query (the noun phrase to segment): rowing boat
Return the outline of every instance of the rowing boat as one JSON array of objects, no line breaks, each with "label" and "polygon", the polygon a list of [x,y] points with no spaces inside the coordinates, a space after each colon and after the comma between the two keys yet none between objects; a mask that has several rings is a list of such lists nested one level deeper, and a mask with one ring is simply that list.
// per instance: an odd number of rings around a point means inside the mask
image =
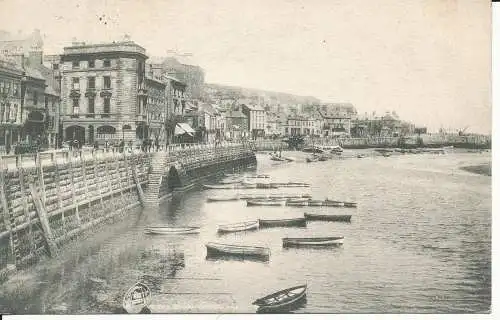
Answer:
[{"label": "rowing boat", "polygon": [[344,202],[340,201],[326,199],[325,201],[324,199],[324,206],[335,207],[340,207],[344,206]]},{"label": "rowing boat", "polygon": [[284,202],[283,200],[247,200],[247,206],[282,206]]},{"label": "rowing boat", "polygon": [[343,236],[337,236],[335,237],[321,237],[299,238],[284,238],[282,239],[284,247],[293,246],[330,246],[343,244],[344,238]]},{"label": "rowing boat", "polygon": [[240,256],[259,257],[268,259],[270,255],[270,249],[266,247],[251,246],[235,245],[219,243],[210,242],[206,244],[207,251],[207,255],[211,256],[226,255]]},{"label": "rowing boat", "polygon": [[344,207],[355,208],[357,207],[357,203],[355,202],[344,202]]},{"label": "rowing boat", "polygon": [[148,286],[142,283],[138,282],[128,290],[124,296],[122,304],[123,308],[129,313],[139,313],[143,308],[148,307],[151,302],[151,291]]},{"label": "rowing boat", "polygon": [[236,201],[240,199],[238,196],[228,196],[226,197],[220,196],[218,197],[209,197],[207,198],[207,202],[214,202],[231,201]]},{"label": "rowing boat", "polygon": [[307,220],[314,220],[331,221],[350,222],[351,220],[351,215],[339,215],[319,214],[305,213],[304,215]]},{"label": "rowing boat", "polygon": [[256,300],[251,304],[259,306],[257,312],[281,312],[294,309],[298,304],[301,301],[306,297],[306,293],[307,285],[301,285],[282,290],[266,296],[262,298]]},{"label": "rowing boat", "polygon": [[259,227],[265,228],[263,227],[306,227],[306,220],[303,216],[299,218],[279,219],[259,219]]},{"label": "rowing boat", "polygon": [[200,232],[200,227],[187,226],[185,227],[179,227],[159,226],[149,226],[145,228],[145,232],[149,234],[195,234]]},{"label": "rowing boat", "polygon": [[214,185],[205,184],[202,186],[206,189],[235,189],[235,185],[234,184],[230,184]]},{"label": "rowing boat", "polygon": [[309,194],[293,195],[280,194],[276,193],[273,193],[269,194],[241,194],[240,193],[239,198],[243,200],[266,200],[287,199],[299,199],[301,198],[308,199],[313,197]]},{"label": "rowing boat", "polygon": [[259,227],[259,223],[256,219],[255,221],[249,221],[230,224],[223,225],[219,225],[218,228],[218,232],[220,233],[224,233],[235,232],[253,230],[258,228]]}]

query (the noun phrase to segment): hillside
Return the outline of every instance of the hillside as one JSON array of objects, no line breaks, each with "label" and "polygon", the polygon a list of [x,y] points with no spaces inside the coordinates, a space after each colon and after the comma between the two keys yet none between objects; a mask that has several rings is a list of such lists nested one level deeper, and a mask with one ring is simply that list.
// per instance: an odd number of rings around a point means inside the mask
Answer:
[{"label": "hillside", "polygon": [[204,87],[205,94],[212,99],[239,99],[244,98],[264,101],[266,103],[293,104],[319,104],[320,100],[311,96],[302,96],[279,92],[268,91],[260,89],[247,88],[216,84],[205,84]]}]

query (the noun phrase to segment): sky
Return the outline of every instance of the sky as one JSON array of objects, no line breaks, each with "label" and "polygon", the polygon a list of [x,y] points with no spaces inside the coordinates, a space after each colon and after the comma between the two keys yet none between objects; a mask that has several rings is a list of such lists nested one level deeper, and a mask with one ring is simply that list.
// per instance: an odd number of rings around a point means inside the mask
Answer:
[{"label": "sky", "polygon": [[468,132],[491,133],[491,3],[487,0],[380,0],[374,1],[356,0],[167,0],[0,0],[0,29],[16,33],[20,30],[27,33],[38,27],[44,36],[45,53],[59,53],[75,39],[91,43],[122,39],[125,34],[130,35],[132,40],[146,48],[150,56],[163,56],[170,50],[193,53],[193,59],[206,71],[206,82],[233,85],[314,96],[325,102],[352,102],[359,113],[395,111],[404,119],[427,127],[431,130],[468,127]]}]

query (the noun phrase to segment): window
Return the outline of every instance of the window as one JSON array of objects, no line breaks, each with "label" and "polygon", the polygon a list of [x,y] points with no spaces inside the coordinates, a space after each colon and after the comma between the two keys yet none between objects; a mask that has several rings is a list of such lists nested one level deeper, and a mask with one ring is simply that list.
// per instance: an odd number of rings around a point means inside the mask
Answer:
[{"label": "window", "polygon": [[72,68],[74,69],[78,69],[79,67],[79,61],[72,61]]},{"label": "window", "polygon": [[0,81],[0,93],[4,93],[4,87],[5,85],[3,81]]},{"label": "window", "polygon": [[0,122],[3,122],[5,110],[5,105],[6,104],[2,103],[0,105]]},{"label": "window", "polygon": [[73,116],[71,117],[78,117],[79,111],[79,99],[75,99],[77,98],[73,99]]},{"label": "window", "polygon": [[72,78],[72,89],[75,90],[80,90],[79,82],[79,78]]},{"label": "window", "polygon": [[34,105],[37,105],[38,103],[38,93],[39,92],[35,91],[33,93],[33,101]]},{"label": "window", "polygon": [[6,105],[6,114],[5,118],[7,122],[10,118],[10,108],[11,104],[9,103],[7,104]]},{"label": "window", "polygon": [[18,97],[19,93],[19,88],[18,83],[14,83],[13,88],[13,95],[16,97]]},{"label": "window", "polygon": [[53,70],[58,70],[59,68],[59,64],[55,63],[52,65]]},{"label": "window", "polygon": [[94,97],[90,97],[88,100],[88,112],[87,117],[89,118],[93,118],[94,116],[95,99]]},{"label": "window", "polygon": [[95,68],[95,61],[93,60],[89,60],[88,63],[88,68]]},{"label": "window", "polygon": [[110,89],[111,87],[111,80],[110,76],[105,76],[103,77],[104,79],[104,89]]},{"label": "window", "polygon": [[107,59],[103,61],[103,67],[107,68],[111,67],[111,61]]},{"label": "window", "polygon": [[89,77],[88,80],[88,89],[95,89],[95,77]]},{"label": "window", "polygon": [[104,113],[102,117],[109,117],[110,109],[110,98],[104,98],[104,106],[103,113]]},{"label": "window", "polygon": [[45,98],[45,109],[48,109],[49,99],[46,95]]},{"label": "window", "polygon": [[14,104],[12,119],[15,122],[17,118],[18,105],[16,104]]}]

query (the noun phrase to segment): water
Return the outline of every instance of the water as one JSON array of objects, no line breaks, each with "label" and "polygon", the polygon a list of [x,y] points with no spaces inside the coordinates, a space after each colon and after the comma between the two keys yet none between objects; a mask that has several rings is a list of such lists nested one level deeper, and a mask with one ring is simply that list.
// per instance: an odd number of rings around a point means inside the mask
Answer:
[{"label": "water", "polygon": [[[121,300],[126,290],[138,280],[148,283],[153,291],[152,312],[256,312],[251,302],[257,298],[280,289],[308,283],[307,304],[294,312],[317,313],[456,313],[489,312],[491,302],[491,178],[462,171],[458,167],[488,162],[491,155],[459,152],[443,155],[409,155],[344,159],[309,164],[304,162],[305,155],[299,152],[289,152],[298,162],[286,164],[274,164],[264,155],[258,155],[258,173],[269,173],[274,181],[296,181],[312,183],[312,188],[282,189],[287,193],[310,193],[317,199],[326,198],[358,202],[358,209],[336,208],[246,207],[244,202],[206,203],[207,195],[233,195],[233,190],[193,190],[153,211],[135,212],[116,224],[103,226],[99,233],[76,241],[64,250],[59,259],[43,262],[9,280],[0,294],[0,311],[16,313],[103,313],[120,312]],[[308,222],[307,228],[274,228],[257,231],[219,236],[216,232],[217,225],[266,217],[271,218],[300,216],[305,212],[349,213],[353,215],[351,223],[321,222]],[[271,247],[270,262],[228,260],[207,260],[205,244],[210,241],[246,244]],[[346,238],[343,246],[329,249],[282,249],[281,237],[342,235]],[[155,223],[202,226],[200,235],[170,236],[151,236],[143,233],[143,226]],[[242,190],[261,193],[266,190]]]}]

